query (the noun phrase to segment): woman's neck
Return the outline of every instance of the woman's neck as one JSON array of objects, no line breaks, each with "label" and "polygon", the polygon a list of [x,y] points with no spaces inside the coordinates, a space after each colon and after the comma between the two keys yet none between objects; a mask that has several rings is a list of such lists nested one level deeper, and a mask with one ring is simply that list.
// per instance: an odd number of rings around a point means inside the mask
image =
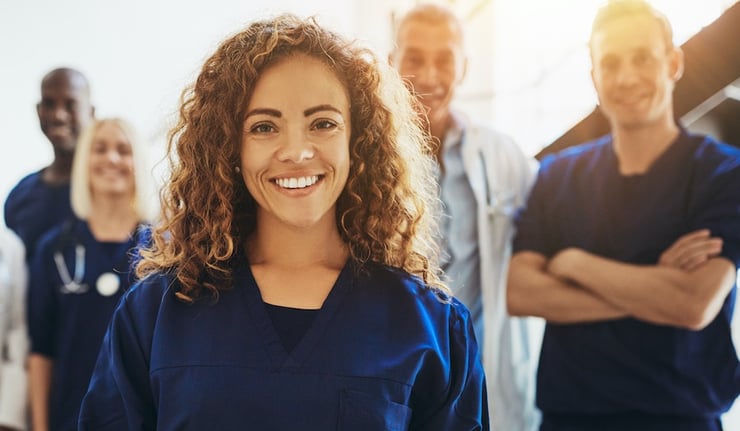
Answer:
[{"label": "woman's neck", "polygon": [[307,228],[290,227],[280,223],[263,219],[258,222],[258,227],[254,234],[248,239],[246,249],[250,264],[276,266],[284,268],[300,268],[311,267],[316,265],[339,270],[344,266],[349,255],[349,248],[340,236],[335,223],[333,219]]},{"label": "woman's neck", "polygon": [[102,202],[98,198],[92,205],[90,213],[87,221],[91,231],[96,239],[100,241],[122,241],[128,239],[140,221],[129,198],[124,201],[107,199]]}]

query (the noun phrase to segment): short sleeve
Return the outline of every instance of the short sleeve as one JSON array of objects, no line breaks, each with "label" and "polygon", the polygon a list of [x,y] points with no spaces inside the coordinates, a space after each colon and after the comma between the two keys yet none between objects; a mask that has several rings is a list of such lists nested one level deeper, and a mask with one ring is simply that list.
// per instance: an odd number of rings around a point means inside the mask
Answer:
[{"label": "short sleeve", "polygon": [[20,182],[9,193],[4,203],[4,217],[6,226],[17,234],[26,245],[27,239],[25,233],[22,228],[23,224],[18,216],[19,210],[19,187],[22,182]]},{"label": "short sleeve", "polygon": [[132,294],[137,290],[135,285],[122,299],[113,315],[102,344],[100,352],[89,385],[88,390],[82,402],[78,425],[78,430],[154,430],[156,426],[156,412],[149,380],[149,343],[146,339],[146,325],[136,321],[131,310],[137,309],[136,316],[147,315],[147,307],[138,308],[141,304],[132,304]]},{"label": "short sleeve", "polygon": [[544,205],[548,197],[548,193],[547,174],[551,167],[550,156],[543,160],[537,173],[536,179],[525,205],[518,210],[515,216],[515,223],[516,231],[513,242],[513,253],[527,250],[537,252],[547,256],[551,255],[553,251],[550,248],[547,243],[548,236],[546,231],[547,227],[545,216],[545,209]]},{"label": "short sleeve", "polygon": [[706,228],[710,230],[712,235],[722,238],[723,244],[721,255],[734,263],[736,268],[740,268],[740,156],[736,156],[718,165],[709,176],[709,180],[694,192],[701,200],[691,221],[691,230]]},{"label": "short sleeve", "polygon": [[409,429],[416,430],[432,431],[455,430],[489,430],[489,423],[486,382],[479,351],[469,313],[457,300],[453,300],[452,306],[454,310],[451,316],[449,345],[449,381],[446,390],[438,401],[438,407],[434,409],[428,417],[420,422],[415,421]]}]

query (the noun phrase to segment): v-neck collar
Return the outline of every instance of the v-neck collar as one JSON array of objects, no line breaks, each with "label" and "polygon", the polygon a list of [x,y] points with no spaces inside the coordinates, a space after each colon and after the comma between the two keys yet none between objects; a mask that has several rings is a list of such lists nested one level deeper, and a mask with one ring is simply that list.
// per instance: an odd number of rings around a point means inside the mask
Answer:
[{"label": "v-neck collar", "polygon": [[282,369],[299,368],[305,361],[322,338],[329,324],[347,293],[354,283],[354,265],[350,257],[345,264],[312,324],[291,352],[287,352],[270,318],[248,261],[243,255],[237,261],[237,267],[234,273],[234,287],[240,290],[249,314],[252,319],[262,341],[271,363],[271,369],[276,371]]},{"label": "v-neck collar", "polygon": [[[86,259],[91,261],[90,267],[101,268],[110,268],[106,271],[112,271],[118,273],[126,273],[130,270],[129,253],[137,244],[138,233],[140,225],[132,232],[128,239],[121,241],[101,241],[97,240],[91,230],[88,222],[81,220],[74,220],[75,226],[71,228],[77,237],[76,241],[85,245],[86,251]],[[113,245],[113,252],[104,250],[103,245],[107,243]]]},{"label": "v-neck collar", "polygon": [[621,181],[626,182],[633,182],[650,181],[656,177],[662,177],[668,172],[674,171],[676,166],[680,165],[682,159],[689,156],[696,149],[696,143],[695,136],[689,134],[685,128],[679,126],[679,134],[665,150],[657,157],[646,171],[640,174],[630,174],[626,175],[619,172],[619,162],[614,145],[613,136],[610,137],[608,148],[608,156],[610,159],[610,168]]}]

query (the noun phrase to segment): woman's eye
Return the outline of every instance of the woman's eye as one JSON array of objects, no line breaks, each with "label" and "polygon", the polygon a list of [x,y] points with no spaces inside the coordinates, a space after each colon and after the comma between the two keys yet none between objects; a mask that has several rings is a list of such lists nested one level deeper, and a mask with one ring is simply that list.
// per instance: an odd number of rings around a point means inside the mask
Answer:
[{"label": "woman's eye", "polygon": [[319,120],[314,123],[313,128],[315,129],[322,130],[327,130],[336,127],[336,123],[333,122],[328,120]]},{"label": "woman's eye", "polygon": [[253,126],[250,130],[250,132],[255,133],[270,133],[274,131],[275,130],[273,126],[269,124],[265,123],[261,123]]}]

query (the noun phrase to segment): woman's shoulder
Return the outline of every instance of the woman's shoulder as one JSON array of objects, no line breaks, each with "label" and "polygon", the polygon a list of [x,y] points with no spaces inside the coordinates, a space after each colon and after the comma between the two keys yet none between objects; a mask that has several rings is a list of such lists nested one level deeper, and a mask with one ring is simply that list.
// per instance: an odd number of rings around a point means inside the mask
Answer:
[{"label": "woman's shoulder", "polygon": [[160,304],[169,296],[174,296],[174,289],[177,283],[175,277],[171,274],[164,272],[155,272],[139,280],[132,284],[123,297],[122,302],[131,303],[140,306],[155,304]]},{"label": "woman's shoulder", "polygon": [[458,299],[424,283],[423,280],[400,269],[379,265],[369,265],[364,279],[357,283],[356,292],[349,307],[352,313],[362,316],[362,320],[375,319],[382,315],[382,327],[393,332],[396,340],[401,340],[409,345],[422,346],[431,346],[439,355],[447,355],[454,344],[456,349],[473,352],[477,350],[470,311]]},{"label": "woman's shoulder", "polygon": [[174,294],[177,283],[175,277],[167,273],[153,273],[133,283],[123,295],[116,308],[113,315],[113,325],[126,327],[131,326],[138,328],[138,333],[146,337],[151,337],[162,310],[168,302],[176,300]]},{"label": "woman's shoulder", "polygon": [[376,292],[386,300],[399,305],[410,313],[414,311],[439,318],[446,317],[446,321],[464,319],[469,318],[469,311],[459,300],[438,288],[429,285],[420,278],[401,269],[380,264],[368,264],[362,285],[368,289]]}]

